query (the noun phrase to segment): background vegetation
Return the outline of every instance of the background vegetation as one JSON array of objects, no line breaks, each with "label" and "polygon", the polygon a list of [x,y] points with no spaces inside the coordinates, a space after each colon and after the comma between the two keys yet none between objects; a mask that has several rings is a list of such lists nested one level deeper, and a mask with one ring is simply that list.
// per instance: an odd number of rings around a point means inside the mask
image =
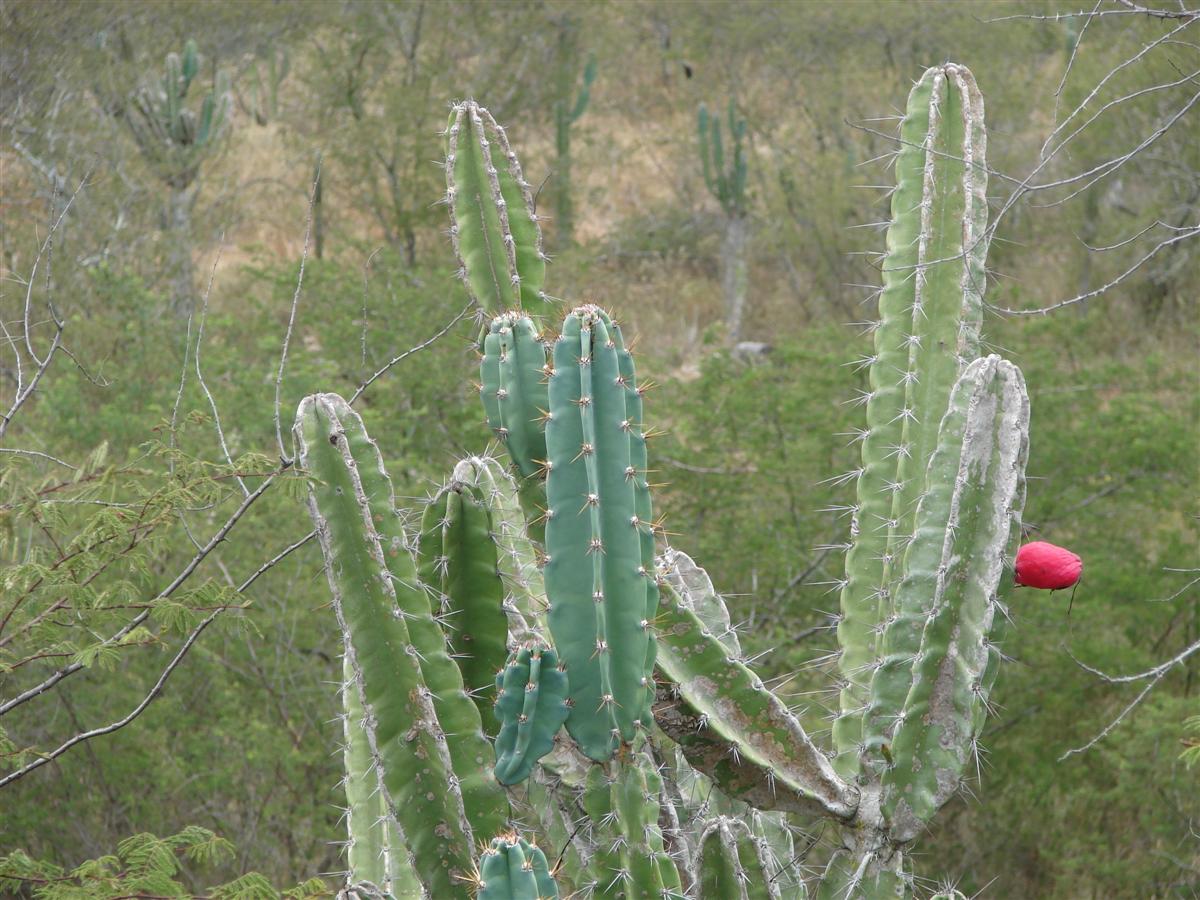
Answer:
[{"label": "background vegetation", "polygon": [[[1198,711],[1196,655],[1170,667],[1113,731],[1085,752],[1064,757],[1105,729],[1148,682],[1110,685],[1075,660],[1111,674],[1144,672],[1200,640],[1197,348],[1200,202],[1200,23],[1168,4],[1156,15],[1114,0],[1081,17],[1072,3],[583,3],[573,2],[79,3],[9,0],[0,5],[0,239],[3,406],[7,409],[44,356],[61,317],[64,347],[0,440],[0,705],[75,662],[72,678],[0,715],[0,871],[27,875],[0,888],[29,894],[86,860],[101,860],[79,875],[98,894],[193,892],[253,870],[284,886],[338,870],[337,644],[316,545],[304,543],[240,591],[259,567],[309,532],[294,476],[280,465],[273,410],[282,341],[296,310],[280,392],[284,433],[298,398],[316,389],[351,393],[367,376],[451,322],[465,304],[446,241],[440,130],[451,98],[473,95],[507,126],[547,212],[551,294],[612,307],[638,338],[639,363],[660,385],[647,399],[660,504],[673,543],[695,556],[730,595],[765,674],[789,674],[816,714],[832,694],[824,666],[850,487],[829,478],[854,467],[852,399],[866,377],[851,364],[870,344],[844,323],[870,319],[880,230],[895,114],[924,66],[951,58],[972,68],[988,103],[991,194],[1001,215],[990,257],[992,307],[1050,314],[990,316],[986,337],[1024,368],[1033,403],[1029,530],[1082,554],[1086,573],[1068,618],[1066,597],[1020,590],[976,799],[965,798],[920,844],[925,870],[990,897],[1192,897],[1200,895],[1200,786],[1179,755],[1195,742],[1183,722]],[[422,498],[461,454],[489,440],[472,390],[474,325],[464,321],[373,383],[358,404],[405,495]],[[740,338],[769,345],[766,353],[732,349],[726,341],[721,276],[725,214],[705,186],[695,131],[698,103],[723,111],[731,99],[746,122],[747,302]],[[206,142],[146,139],[136,100],[194,38],[200,66],[184,103],[201,120],[205,95],[226,112]],[[77,734],[117,721],[136,708],[197,625],[200,635],[142,714],[6,784],[3,780]],[[262,484],[268,487],[211,553],[197,552]],[[1042,144],[1064,119],[1080,130],[1058,154]],[[563,158],[561,116],[589,88]],[[122,845],[125,837],[176,834],[176,843]],[[164,591],[197,554],[204,558],[180,588]]]}]

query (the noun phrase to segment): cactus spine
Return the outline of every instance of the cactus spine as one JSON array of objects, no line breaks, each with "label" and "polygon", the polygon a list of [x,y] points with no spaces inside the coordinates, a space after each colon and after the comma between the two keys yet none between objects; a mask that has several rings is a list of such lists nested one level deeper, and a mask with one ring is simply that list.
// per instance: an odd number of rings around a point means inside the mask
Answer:
[{"label": "cactus spine", "polygon": [[[416,572],[378,454],[352,410],[331,394],[302,402],[295,432],[347,653],[347,794],[351,804],[351,882],[383,882],[399,896],[410,878],[423,897],[462,897],[466,877],[487,900],[556,896],[559,889],[595,897],[796,900],[808,896],[788,828],[790,815],[831,819],[841,839],[812,886],[818,898],[913,897],[908,847],[958,788],[985,721],[1007,617],[1004,601],[1024,498],[1029,406],[1020,371],[997,356],[978,358],[985,229],[982,101],[967,70],[947,63],[927,71],[908,99],[873,356],[852,535],[838,631],[841,705],[828,755],[808,736],[800,719],[745,661],[724,602],[701,567],[670,547],[656,560],[641,389],[620,328],[597,306],[580,306],[564,318],[550,367],[513,253],[521,230],[503,222],[507,196],[488,141],[502,142],[509,188],[519,184],[519,166],[491,117],[472,103],[455,107],[449,169],[467,164],[459,146],[472,147],[472,164],[451,176],[456,245],[480,301],[495,313],[483,342],[482,403],[522,482],[545,488],[545,540],[535,526],[535,508],[496,459],[465,458],[425,512]],[[523,815],[521,830],[560,850],[554,866],[530,843],[508,830],[510,808]],[[384,830],[371,828],[371,803],[383,803]]]}]

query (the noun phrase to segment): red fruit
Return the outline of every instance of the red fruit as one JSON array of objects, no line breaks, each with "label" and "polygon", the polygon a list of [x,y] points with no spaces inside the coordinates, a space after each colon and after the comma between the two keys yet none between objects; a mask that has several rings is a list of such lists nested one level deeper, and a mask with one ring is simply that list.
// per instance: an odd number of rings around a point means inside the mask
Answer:
[{"label": "red fruit", "polygon": [[1082,571],[1082,562],[1079,556],[1066,549],[1047,542],[1038,541],[1022,545],[1017,554],[1015,565],[1015,583],[1019,585],[1052,590],[1068,588],[1078,582]]}]

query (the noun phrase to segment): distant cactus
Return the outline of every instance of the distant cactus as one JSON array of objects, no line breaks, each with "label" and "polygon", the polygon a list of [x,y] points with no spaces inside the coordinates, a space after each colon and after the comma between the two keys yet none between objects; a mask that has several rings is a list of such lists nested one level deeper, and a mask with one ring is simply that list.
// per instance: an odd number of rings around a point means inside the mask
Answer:
[{"label": "distant cactus", "polygon": [[[416,569],[378,452],[355,413],[335,395],[314,395],[301,403],[294,432],[344,643],[350,886],[377,885],[397,896],[500,899],[568,896],[668,900],[786,900],[914,897],[909,848],[958,789],[975,751],[998,670],[1025,488],[1029,404],[1020,370],[996,355],[979,357],[986,219],[982,100],[967,69],[949,63],[928,70],[908,98],[875,342],[855,503],[838,626],[841,694],[829,752],[817,747],[797,716],[744,659],[726,607],[703,569],[675,549],[656,557],[641,390],[621,330],[602,309],[584,304],[566,315],[548,363],[537,322],[513,306],[537,300],[514,247],[535,248],[533,232],[516,227],[508,197],[521,197],[519,167],[494,121],[472,103],[457,106],[450,144],[451,184],[476,186],[452,195],[457,247],[477,296],[493,313],[483,344],[482,391],[485,411],[522,483],[544,493],[545,540],[533,527],[535,510],[497,460],[468,456],[426,509]],[[829,820],[840,839],[816,878],[811,860],[797,859],[788,823],[791,815]],[[479,269],[481,255],[510,276],[488,280]],[[491,146],[502,146],[507,194]],[[557,850],[553,865],[531,839]]]},{"label": "distant cactus", "polygon": [[279,89],[290,72],[290,56],[286,48],[273,48],[268,48],[261,54],[264,58],[254,60],[250,67],[247,88],[248,97],[243,97],[239,91],[238,96],[239,106],[247,113],[252,116],[257,125],[264,126],[277,119],[279,110]]},{"label": "distant cactus", "polygon": [[560,29],[560,53],[558,97],[553,105],[556,157],[554,176],[555,220],[555,233],[558,247],[565,247],[574,243],[575,213],[572,177],[571,129],[586,111],[590,100],[591,88],[598,72],[595,55],[589,56],[580,75],[575,50],[575,24],[569,22]]},{"label": "distant cactus", "polygon": [[701,104],[698,111],[698,127],[699,147],[705,184],[721,206],[724,214],[722,247],[720,260],[722,287],[726,310],[726,325],[730,343],[736,343],[740,338],[745,309],[748,277],[746,259],[748,238],[747,165],[744,143],[747,126],[745,120],[737,117],[732,99],[728,109],[728,131],[733,156],[727,161],[720,117],[710,115],[706,106]]},{"label": "distant cactus", "polygon": [[166,184],[177,189],[187,188],[196,178],[200,168],[223,134],[228,123],[230,104],[227,81],[223,73],[216,75],[213,84],[200,100],[198,112],[188,105],[190,89],[199,73],[200,63],[195,40],[188,40],[182,55],[170,52],[165,59],[165,71],[157,86],[143,86],[130,98],[123,117],[143,156]]}]

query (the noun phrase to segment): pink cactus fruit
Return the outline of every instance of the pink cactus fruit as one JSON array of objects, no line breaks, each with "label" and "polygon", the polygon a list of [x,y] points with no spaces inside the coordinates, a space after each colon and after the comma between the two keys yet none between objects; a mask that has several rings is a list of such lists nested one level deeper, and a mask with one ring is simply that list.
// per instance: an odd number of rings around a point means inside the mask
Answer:
[{"label": "pink cactus fruit", "polygon": [[1066,549],[1044,541],[1036,541],[1021,546],[1017,554],[1015,565],[1015,583],[1019,585],[1052,590],[1068,588],[1077,583],[1082,573],[1082,562],[1079,556]]}]

